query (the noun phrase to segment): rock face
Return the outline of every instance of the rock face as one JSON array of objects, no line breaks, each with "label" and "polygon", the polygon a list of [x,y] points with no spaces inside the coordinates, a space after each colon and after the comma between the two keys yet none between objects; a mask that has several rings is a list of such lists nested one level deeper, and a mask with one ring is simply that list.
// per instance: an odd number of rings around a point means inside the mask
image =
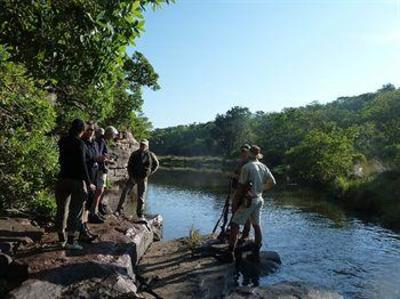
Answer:
[{"label": "rock face", "polygon": [[234,292],[225,298],[229,299],[259,299],[263,298],[274,299],[343,299],[343,297],[337,293],[314,286],[305,283],[297,282],[287,282],[275,284],[265,288],[240,288],[234,291]]},{"label": "rock face", "polygon": [[136,293],[134,268],[145,251],[153,241],[154,231],[160,230],[159,223],[163,222],[160,215],[143,224],[133,223],[127,220],[112,216],[103,226],[94,226],[90,229],[101,236],[96,243],[85,245],[83,252],[76,252],[63,250],[56,245],[34,252],[21,253],[17,260],[31,266],[30,278],[19,287],[9,293],[8,298],[98,298],[101,292],[103,298],[112,298],[117,294]]}]

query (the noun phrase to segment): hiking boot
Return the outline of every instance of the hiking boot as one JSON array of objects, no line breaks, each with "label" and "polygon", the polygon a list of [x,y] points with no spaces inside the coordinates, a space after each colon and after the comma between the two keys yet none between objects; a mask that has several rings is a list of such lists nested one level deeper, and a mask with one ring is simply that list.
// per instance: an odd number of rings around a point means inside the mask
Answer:
[{"label": "hiking boot", "polygon": [[103,203],[99,204],[98,210],[101,216],[106,216],[108,213],[108,209],[106,204],[101,204]]},{"label": "hiking boot", "polygon": [[96,239],[97,237],[98,239],[98,235],[96,234],[91,233],[88,228],[86,223],[84,223],[79,238],[80,241],[90,243]]},{"label": "hiking boot", "polygon": [[86,233],[88,232],[84,232],[79,235],[79,241],[81,242],[88,243],[92,243],[97,237],[97,236]]},{"label": "hiking boot", "polygon": [[75,241],[76,242],[70,243],[66,243],[64,247],[65,249],[70,250],[75,250],[79,251],[84,249],[83,248],[79,243]]},{"label": "hiking boot", "polygon": [[89,215],[88,219],[90,223],[99,224],[101,224],[105,222],[106,221],[101,218],[96,214],[89,214]]}]

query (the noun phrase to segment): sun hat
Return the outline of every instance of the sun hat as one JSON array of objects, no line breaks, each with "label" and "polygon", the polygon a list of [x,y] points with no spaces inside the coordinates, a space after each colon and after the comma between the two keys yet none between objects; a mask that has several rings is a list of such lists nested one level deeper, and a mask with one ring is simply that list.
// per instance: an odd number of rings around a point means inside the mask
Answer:
[{"label": "sun hat", "polygon": [[140,141],[140,145],[141,144],[148,146],[149,146],[149,141],[146,139],[144,139]]}]

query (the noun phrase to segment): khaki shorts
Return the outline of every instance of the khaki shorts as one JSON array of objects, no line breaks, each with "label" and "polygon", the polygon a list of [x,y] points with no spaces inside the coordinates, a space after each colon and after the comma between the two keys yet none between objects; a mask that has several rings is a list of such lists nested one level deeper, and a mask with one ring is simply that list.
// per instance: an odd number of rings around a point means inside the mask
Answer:
[{"label": "khaki shorts", "polygon": [[232,219],[232,222],[237,224],[240,225],[244,225],[249,218],[252,224],[260,224],[261,209],[262,209],[264,201],[262,197],[256,197],[252,199],[251,207],[247,208],[241,205],[235,213]]},{"label": "khaki shorts", "polygon": [[96,187],[101,188],[105,187],[107,176],[108,175],[101,170],[98,170],[96,174]]}]

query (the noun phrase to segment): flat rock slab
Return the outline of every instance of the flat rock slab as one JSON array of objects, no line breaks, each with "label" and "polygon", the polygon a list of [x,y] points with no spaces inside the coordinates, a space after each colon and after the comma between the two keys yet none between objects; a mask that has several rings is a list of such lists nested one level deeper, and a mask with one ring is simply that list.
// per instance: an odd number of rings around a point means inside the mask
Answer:
[{"label": "flat rock slab", "polygon": [[306,283],[298,282],[284,282],[276,284],[263,288],[239,288],[226,297],[226,299],[259,299],[263,298],[274,299],[343,299],[343,296],[333,291],[328,290],[315,286]]},{"label": "flat rock slab", "polygon": [[[155,225],[159,225],[162,221],[160,215],[150,220],[147,225],[134,223],[122,218],[110,216],[106,223],[101,225],[91,225],[91,231],[100,235],[99,240],[91,244],[84,244],[84,251],[73,251],[63,250],[57,246],[55,234],[44,235],[44,247],[20,252],[16,255],[17,260],[30,266],[30,279],[26,281],[17,289],[10,292],[9,298],[77,298],[74,290],[79,289],[78,298],[99,298],[95,291],[103,290],[103,298],[111,298],[116,294],[112,290],[117,282],[125,293],[136,291],[133,269],[153,240],[153,230],[160,230]],[[109,283],[109,287],[103,282],[109,279],[116,283]],[[108,297],[105,294],[114,294]]]},{"label": "flat rock slab", "polygon": [[44,233],[43,229],[33,225],[29,219],[23,218],[0,218],[0,236],[4,241],[9,239],[13,240],[17,240],[22,238],[27,237],[35,241],[40,241]]},{"label": "flat rock slab", "polygon": [[[150,288],[158,295],[163,298],[220,298],[227,294],[234,286],[234,278],[235,268],[234,264],[224,264],[220,262],[213,257],[199,254],[193,254],[184,238],[172,241],[164,242],[157,242],[152,244],[149,251],[145,254],[139,264],[138,272],[147,281]],[[146,298],[155,298],[144,292],[141,294]]]}]

